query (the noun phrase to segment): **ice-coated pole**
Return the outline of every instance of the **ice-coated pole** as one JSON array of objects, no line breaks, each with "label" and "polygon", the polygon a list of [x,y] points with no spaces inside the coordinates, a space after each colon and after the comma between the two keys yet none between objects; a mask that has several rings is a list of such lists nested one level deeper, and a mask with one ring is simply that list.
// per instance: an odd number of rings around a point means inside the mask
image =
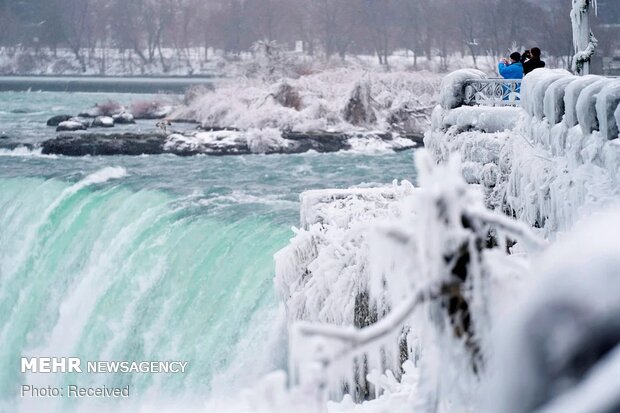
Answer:
[{"label": "ice-coated pole", "polygon": [[598,45],[598,42],[591,31],[590,24],[590,10],[592,5],[596,12],[597,6],[596,0],[572,0],[571,20],[573,31],[573,42],[575,53],[573,60],[573,71],[578,75],[586,75],[590,73],[590,65],[591,59],[595,52]]}]

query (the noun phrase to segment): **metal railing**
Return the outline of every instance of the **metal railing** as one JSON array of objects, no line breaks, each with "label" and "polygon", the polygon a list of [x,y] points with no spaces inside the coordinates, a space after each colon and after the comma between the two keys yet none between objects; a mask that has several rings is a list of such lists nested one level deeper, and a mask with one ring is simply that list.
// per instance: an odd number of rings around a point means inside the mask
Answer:
[{"label": "metal railing", "polygon": [[464,95],[464,105],[477,106],[520,106],[521,102],[521,97],[520,92],[522,80],[514,80],[493,78],[491,79],[486,79],[470,80],[465,82]]}]

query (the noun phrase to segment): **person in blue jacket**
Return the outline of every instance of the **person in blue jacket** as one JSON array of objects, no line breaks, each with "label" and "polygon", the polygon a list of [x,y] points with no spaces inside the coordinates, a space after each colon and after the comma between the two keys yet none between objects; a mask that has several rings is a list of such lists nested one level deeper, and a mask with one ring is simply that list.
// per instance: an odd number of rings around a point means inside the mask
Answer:
[{"label": "person in blue jacket", "polygon": [[[499,63],[498,67],[499,73],[504,79],[522,79],[524,75],[524,70],[523,65],[521,62],[521,55],[519,52],[515,52],[510,55],[510,59],[502,59]],[[516,96],[509,90],[508,86],[503,86],[504,94],[506,95],[503,100],[520,100],[520,88],[521,84],[517,82],[514,92],[516,92]]]},{"label": "person in blue jacket", "polygon": [[515,52],[510,55],[510,59],[502,59],[499,64],[498,67],[500,75],[505,79],[522,79],[524,75],[523,65],[521,62],[521,53]]}]

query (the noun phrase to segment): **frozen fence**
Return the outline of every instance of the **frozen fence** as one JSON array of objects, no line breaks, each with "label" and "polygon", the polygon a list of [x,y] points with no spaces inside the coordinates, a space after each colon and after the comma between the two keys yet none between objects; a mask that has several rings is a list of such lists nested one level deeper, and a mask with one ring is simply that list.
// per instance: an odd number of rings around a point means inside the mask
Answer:
[{"label": "frozen fence", "polygon": [[521,80],[512,80],[496,78],[488,78],[485,73],[475,69],[460,69],[449,74],[443,78],[440,89],[440,101],[441,107],[447,110],[453,109],[462,106],[519,106],[521,97],[520,94],[521,84]]},{"label": "frozen fence", "polygon": [[493,78],[491,79],[467,80],[464,84],[464,105],[495,106],[520,106],[520,94],[521,80],[512,80]]},{"label": "frozen fence", "polygon": [[541,120],[546,119],[550,128],[561,123],[570,128],[579,125],[584,135],[597,131],[608,140],[618,138],[618,125],[620,121],[620,79],[593,75],[578,77],[564,70],[538,69],[528,75],[522,80],[512,80],[488,78],[482,72],[471,69],[462,69],[448,75],[442,80],[440,102],[443,110],[450,110],[465,106],[521,106],[530,117]]},{"label": "frozen fence", "polygon": [[618,123],[620,119],[620,79],[592,75],[580,77],[574,76],[563,70],[556,70],[538,69],[524,79],[522,89],[523,107],[529,116],[540,121],[546,120],[549,128],[553,128],[557,125],[561,125],[566,130],[579,126],[582,135],[587,136],[597,131],[606,140],[618,139]]}]

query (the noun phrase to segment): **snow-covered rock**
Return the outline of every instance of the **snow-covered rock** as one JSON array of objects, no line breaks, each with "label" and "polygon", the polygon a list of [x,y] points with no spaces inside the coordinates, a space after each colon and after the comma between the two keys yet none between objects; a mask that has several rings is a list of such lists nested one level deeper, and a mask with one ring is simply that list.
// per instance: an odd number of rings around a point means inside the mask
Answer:
[{"label": "snow-covered rock", "polygon": [[117,124],[134,124],[136,123],[134,117],[131,113],[123,111],[123,112],[116,114],[112,117],[114,123]]},{"label": "snow-covered rock", "polygon": [[70,120],[73,116],[69,115],[57,115],[48,119],[47,123],[47,126],[57,126],[62,122]]},{"label": "snow-covered rock", "polygon": [[107,128],[112,127],[114,126],[115,122],[113,118],[108,116],[97,116],[93,121],[91,126],[94,127],[103,127]]},{"label": "snow-covered rock", "polygon": [[56,129],[56,131],[60,132],[61,131],[73,131],[86,130],[87,126],[82,122],[73,118],[71,119],[66,121],[60,122]]}]

